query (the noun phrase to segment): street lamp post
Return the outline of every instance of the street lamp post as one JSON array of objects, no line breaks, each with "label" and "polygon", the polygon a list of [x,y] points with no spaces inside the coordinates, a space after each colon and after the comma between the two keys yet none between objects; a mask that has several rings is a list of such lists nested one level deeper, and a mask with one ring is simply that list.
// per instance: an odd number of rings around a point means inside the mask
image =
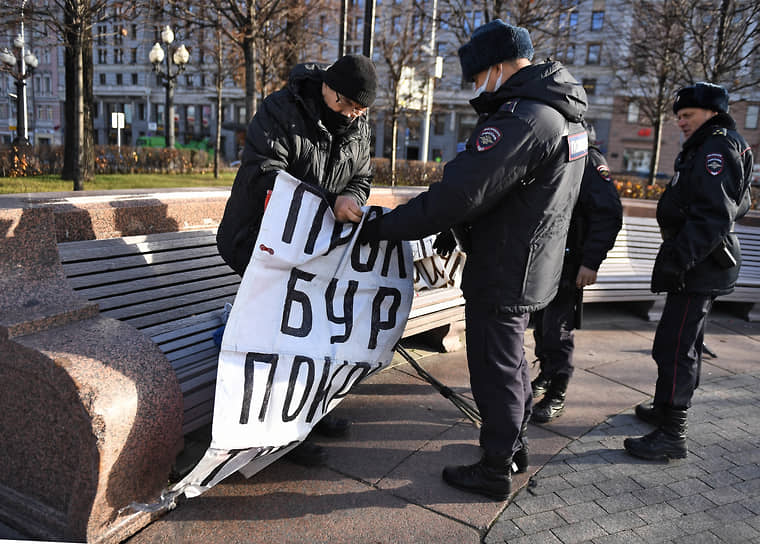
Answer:
[{"label": "street lamp post", "polygon": [[0,69],[8,73],[15,79],[16,87],[17,118],[16,129],[16,143],[20,146],[29,145],[28,134],[26,79],[31,76],[32,72],[38,65],[38,59],[32,52],[27,50],[24,38],[23,20],[21,26],[21,33],[14,39],[13,44],[16,55],[7,48],[0,50]]},{"label": "street lamp post", "polygon": [[[167,148],[173,148],[175,143],[174,118],[174,90],[177,78],[184,70],[189,60],[189,53],[184,44],[171,50],[170,46],[174,40],[174,33],[168,25],[161,31],[161,40],[166,46],[168,55],[157,41],[149,52],[149,58],[159,79],[163,79],[166,92],[165,144]],[[166,58],[166,66],[163,72],[161,69],[161,63]],[[176,68],[172,69],[173,64]]]}]

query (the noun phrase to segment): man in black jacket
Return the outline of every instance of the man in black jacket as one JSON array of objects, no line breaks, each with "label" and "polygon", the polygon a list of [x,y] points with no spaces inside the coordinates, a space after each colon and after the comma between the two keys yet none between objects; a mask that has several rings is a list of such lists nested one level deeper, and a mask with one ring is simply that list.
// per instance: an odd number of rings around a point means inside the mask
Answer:
[{"label": "man in black jacket", "polygon": [[[217,245],[221,256],[230,267],[242,276],[251,258],[263,216],[268,194],[272,189],[278,171],[285,171],[304,182],[321,189],[339,222],[359,222],[362,216],[361,207],[368,199],[373,172],[370,157],[370,130],[365,113],[376,97],[376,71],[369,58],[359,55],[345,55],[327,68],[312,64],[297,65],[292,71],[286,87],[270,95],[263,101],[248,127],[242,158],[217,234]],[[286,456],[291,460],[304,465],[320,465],[326,460],[326,450],[306,440]],[[331,436],[343,435],[350,425],[350,421],[327,414],[314,427],[315,432]]]},{"label": "man in black jacket", "polygon": [[360,208],[367,200],[373,175],[370,157],[370,130],[365,113],[376,97],[376,75],[374,66],[368,58],[361,55],[346,55],[327,68],[312,64],[297,65],[292,71],[286,87],[270,95],[263,101],[248,127],[241,162],[217,235],[217,244],[221,257],[242,276],[252,254],[263,214],[268,191],[272,190],[277,171],[285,171],[302,181],[323,190],[324,196],[330,204],[338,221],[359,222],[362,214]]},{"label": "man in black jacket", "polygon": [[[534,325],[535,354],[540,364],[540,373],[532,383],[532,394],[534,398],[545,395],[532,409],[531,423],[546,423],[560,416],[564,409],[567,387],[573,373],[574,328],[581,326],[576,321],[581,311],[583,288],[596,282],[597,272],[608,251],[614,246],[616,237],[622,225],[622,206],[606,160],[598,148],[590,144],[579,197],[573,212],[569,230],[559,291],[550,304],[533,315]],[[595,132],[587,125],[589,136]]]},{"label": "man in black jacket", "polygon": [[[416,239],[453,228],[467,254],[462,283],[466,304],[467,357],[473,394],[483,420],[479,439],[485,455],[474,465],[445,467],[442,478],[451,485],[500,500],[510,494],[512,460],[524,471],[528,461],[521,431],[529,416],[532,399],[523,339],[529,313],[545,307],[556,294],[572,207],[578,195],[587,149],[587,134],[580,122],[586,109],[586,95],[581,85],[557,61],[532,65],[533,47],[527,30],[495,20],[475,29],[470,41],[458,50],[464,79],[475,81],[478,95],[470,103],[481,116],[463,152],[445,166],[442,181],[395,210],[362,226],[361,241]],[[450,236],[443,235],[435,242],[439,250],[451,249]]]},{"label": "man in black jacket", "polygon": [[653,403],[636,406],[637,417],[658,426],[656,430],[640,438],[626,438],[623,446],[632,455],[646,459],[674,459],[686,457],[687,413],[694,391],[699,384],[705,324],[715,297],[732,292],[738,276],[741,260],[739,242],[733,231],[734,222],[744,216],[750,207],[749,193],[753,162],[751,149],[736,129],[735,122],[728,113],[728,94],[724,88],[708,83],[698,83],[678,91],[673,108],[685,140],[675,163],[675,173],[658,202],[657,220],[664,238],[654,265],[651,291],[667,293],[665,306],[654,339],[652,355],[657,364],[658,374]]}]

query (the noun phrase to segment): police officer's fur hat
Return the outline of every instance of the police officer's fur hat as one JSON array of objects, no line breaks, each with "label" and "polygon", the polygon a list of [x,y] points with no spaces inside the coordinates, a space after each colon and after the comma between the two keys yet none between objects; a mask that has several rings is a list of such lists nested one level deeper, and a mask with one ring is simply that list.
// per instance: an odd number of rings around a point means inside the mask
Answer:
[{"label": "police officer's fur hat", "polygon": [[505,23],[500,19],[496,19],[477,28],[473,33],[469,41],[459,48],[458,52],[463,76],[465,80],[473,80],[475,75],[501,62],[513,60],[520,58],[532,59],[534,52],[533,46],[528,32],[525,28],[513,26]]},{"label": "police officer's fur hat", "polygon": [[694,85],[682,88],[677,93],[673,106],[673,112],[677,113],[680,109],[689,107],[706,109],[721,113],[728,113],[728,93],[724,87],[710,83],[703,82],[699,82]]}]

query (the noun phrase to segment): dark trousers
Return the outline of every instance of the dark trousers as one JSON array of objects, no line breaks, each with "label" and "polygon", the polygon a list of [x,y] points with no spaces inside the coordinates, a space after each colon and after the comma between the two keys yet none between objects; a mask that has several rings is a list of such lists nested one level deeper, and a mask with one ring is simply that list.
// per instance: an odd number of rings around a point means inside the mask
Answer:
[{"label": "dark trousers", "polygon": [[529,371],[524,352],[524,335],[530,314],[515,314],[499,312],[493,309],[466,303],[466,339],[468,363],[472,392],[482,419],[480,435],[480,444],[488,454],[510,456],[521,447],[518,437],[522,423],[530,417],[532,398]]},{"label": "dark trousers", "polygon": [[563,375],[571,378],[574,369],[573,363],[576,291],[574,286],[561,287],[555,298],[543,309],[533,313],[534,325],[535,355],[539,360],[541,371],[545,376],[551,377]]},{"label": "dark trousers", "polygon": [[694,390],[698,387],[700,378],[702,349],[706,322],[715,297],[677,293],[667,295],[665,306],[657,328],[652,350],[652,355],[657,364],[658,372],[654,402],[680,408],[689,408]]}]

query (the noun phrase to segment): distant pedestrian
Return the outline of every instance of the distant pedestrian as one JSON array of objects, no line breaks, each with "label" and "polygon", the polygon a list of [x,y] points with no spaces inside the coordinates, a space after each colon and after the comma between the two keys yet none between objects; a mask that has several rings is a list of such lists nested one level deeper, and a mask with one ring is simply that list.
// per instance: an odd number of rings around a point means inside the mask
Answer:
[{"label": "distant pedestrian", "polygon": [[[531,422],[546,423],[560,416],[564,410],[567,387],[573,374],[574,329],[578,327],[583,303],[583,288],[596,282],[597,272],[608,251],[614,246],[616,237],[622,225],[622,206],[606,160],[598,147],[590,144],[579,197],[573,212],[566,245],[564,262],[558,293],[549,305],[533,314],[534,326],[535,353],[540,365],[540,373],[531,384],[533,398],[543,395],[542,399],[533,406]],[[587,126],[590,135],[595,133],[591,127]]]},{"label": "distant pedestrian", "polygon": [[642,437],[625,439],[624,447],[632,455],[646,459],[674,459],[687,457],[687,413],[694,391],[699,386],[705,325],[715,297],[733,292],[741,263],[739,242],[733,231],[735,221],[744,216],[751,206],[749,193],[753,162],[752,150],[736,129],[736,124],[728,112],[729,93],[722,87],[708,83],[698,83],[681,89],[677,94],[673,108],[685,140],[675,163],[675,173],[658,202],[657,217],[663,239],[654,267],[651,284],[652,292],[667,292],[666,302],[654,339],[652,355],[657,364],[658,373],[653,403],[636,406],[637,417],[657,426],[656,430]]}]

